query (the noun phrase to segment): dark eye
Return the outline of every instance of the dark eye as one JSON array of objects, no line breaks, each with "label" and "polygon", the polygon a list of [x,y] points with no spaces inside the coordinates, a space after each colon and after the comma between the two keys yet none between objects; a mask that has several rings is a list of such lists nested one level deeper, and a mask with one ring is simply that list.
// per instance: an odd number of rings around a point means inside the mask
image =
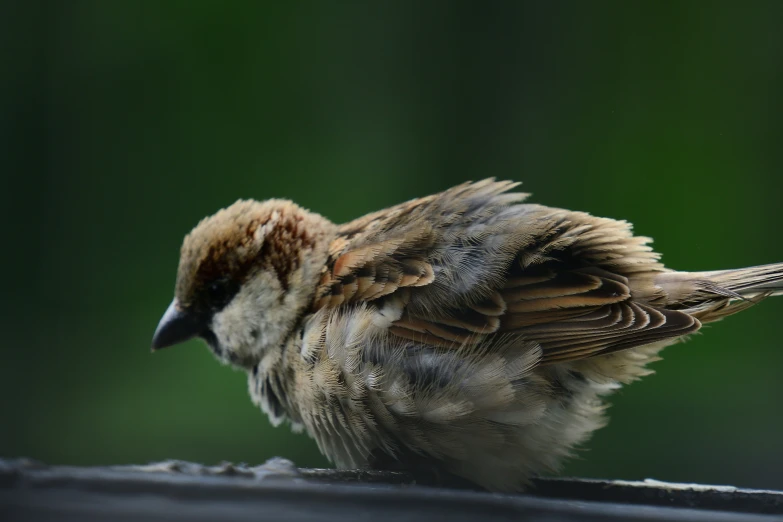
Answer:
[{"label": "dark eye", "polygon": [[206,290],[209,307],[214,311],[220,310],[228,304],[228,303],[236,292],[234,287],[231,282],[225,279],[218,279],[209,284]]},{"label": "dark eye", "polygon": [[225,285],[220,282],[214,282],[209,285],[208,290],[208,295],[211,300],[220,300],[224,293],[224,287]]}]

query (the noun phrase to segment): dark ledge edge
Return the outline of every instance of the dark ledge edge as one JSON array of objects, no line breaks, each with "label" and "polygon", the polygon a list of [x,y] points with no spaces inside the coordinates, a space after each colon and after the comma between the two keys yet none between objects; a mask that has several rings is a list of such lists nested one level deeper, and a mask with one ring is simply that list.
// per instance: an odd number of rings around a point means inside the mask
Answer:
[{"label": "dark ledge edge", "polygon": [[[406,473],[355,470],[301,469],[284,459],[272,459],[261,466],[225,464],[209,466],[179,461],[168,461],[142,466],[85,467],[51,466],[25,459],[0,460],[0,515],[5,510],[24,519],[36,520],[36,515],[71,514],[73,518],[98,519],[114,510],[129,517],[158,515],[158,510],[169,510],[162,520],[196,503],[212,502],[213,516],[223,513],[226,501],[234,508],[246,507],[247,515],[225,519],[244,520],[258,519],[259,511],[283,520],[321,517],[325,520],[339,520],[338,512],[329,518],[328,510],[367,514],[366,518],[378,521],[408,516],[410,520],[427,520],[434,515],[446,515],[457,521],[479,516],[484,520],[522,520],[548,515],[554,520],[572,521],[591,520],[711,520],[720,521],[783,520],[783,492],[730,487],[667,483],[651,480],[637,482],[563,478],[540,478],[525,494],[497,494],[459,489],[423,486]],[[136,500],[152,495],[164,503],[145,506]],[[99,514],[89,506],[103,505]],[[181,520],[197,520],[191,514]]]}]

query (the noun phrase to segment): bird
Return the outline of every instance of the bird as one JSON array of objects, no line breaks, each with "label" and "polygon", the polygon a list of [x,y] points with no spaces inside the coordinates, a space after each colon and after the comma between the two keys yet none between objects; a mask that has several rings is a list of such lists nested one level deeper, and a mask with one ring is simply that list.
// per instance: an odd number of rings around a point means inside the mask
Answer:
[{"label": "bird", "polygon": [[339,225],[288,200],[241,200],[200,221],[182,242],[174,296],[152,336],[153,351],[200,337],[221,362],[247,371],[250,396],[275,426],[287,421],[294,431],[305,431],[328,459],[341,469],[396,469],[438,477],[451,477],[481,489],[500,492],[524,491],[536,476],[553,473],[606,422],[607,396],[620,387],[648,375],[661,350],[697,332],[702,326],[749,308],[768,297],[783,294],[783,263],[728,270],[684,272],[667,269],[650,246],[652,239],[634,235],[628,222],[527,202],[529,194],[513,191],[520,183],[489,178],[390,207]]}]

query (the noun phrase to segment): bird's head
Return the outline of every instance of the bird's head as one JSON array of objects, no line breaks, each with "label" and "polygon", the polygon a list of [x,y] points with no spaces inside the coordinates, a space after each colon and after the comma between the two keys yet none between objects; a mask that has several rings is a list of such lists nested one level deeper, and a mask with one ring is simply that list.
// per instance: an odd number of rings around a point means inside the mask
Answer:
[{"label": "bird's head", "polygon": [[181,250],[174,299],[160,321],[152,341],[153,350],[171,346],[195,337],[204,339],[218,358],[238,366],[249,368],[258,362],[265,352],[282,344],[310,303],[326,258],[328,244],[334,232],[334,225],[327,220],[288,201],[272,200],[262,202],[241,200],[201,221],[185,238]]}]

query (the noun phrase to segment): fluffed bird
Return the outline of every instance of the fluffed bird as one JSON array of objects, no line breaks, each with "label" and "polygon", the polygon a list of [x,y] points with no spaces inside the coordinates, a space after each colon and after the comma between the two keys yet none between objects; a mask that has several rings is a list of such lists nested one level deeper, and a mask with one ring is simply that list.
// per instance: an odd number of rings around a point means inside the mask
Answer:
[{"label": "fluffed bird", "polygon": [[630,223],[524,202],[528,194],[510,192],[518,183],[488,179],[388,208],[339,226],[286,200],[239,201],[200,222],[183,240],[173,300],[156,329],[151,346],[156,350],[200,336],[219,360],[248,371],[250,396],[276,426],[285,420],[314,438],[322,453],[340,468],[390,468],[434,471],[495,491],[519,491],[536,475],[556,471],[563,460],[606,423],[604,397],[615,389],[652,372],[647,367],[664,348],[696,332],[702,326],[745,309],[771,295],[783,293],[783,263],[732,270],[684,273],[665,268],[645,237],[633,236]]}]

